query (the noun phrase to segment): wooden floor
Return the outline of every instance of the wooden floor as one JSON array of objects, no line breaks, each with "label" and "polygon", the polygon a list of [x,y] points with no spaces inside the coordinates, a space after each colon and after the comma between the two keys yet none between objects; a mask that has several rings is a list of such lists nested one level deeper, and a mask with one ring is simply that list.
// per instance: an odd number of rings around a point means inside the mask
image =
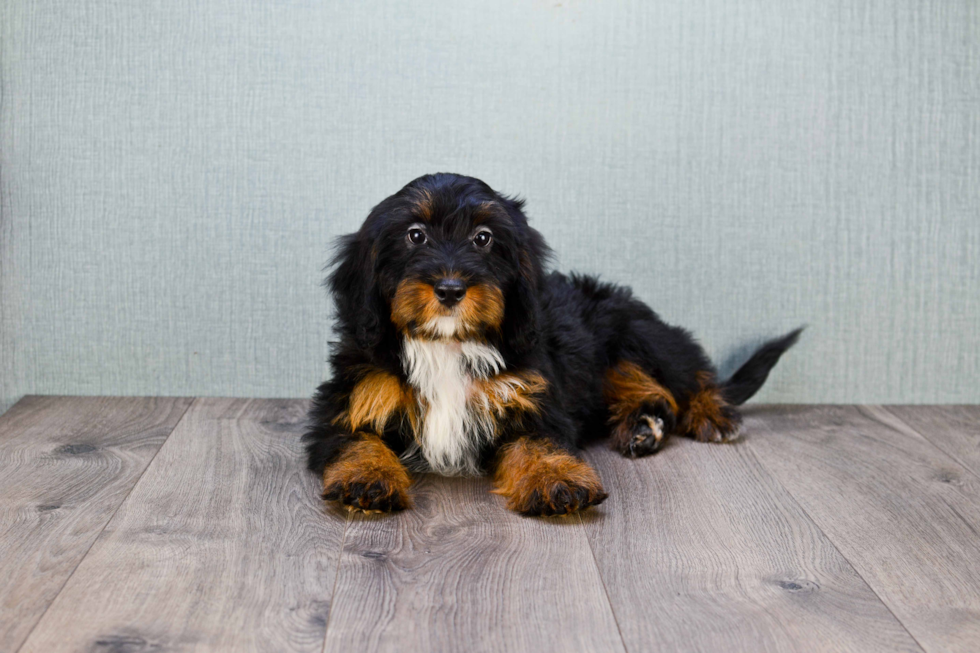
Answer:
[{"label": "wooden floor", "polygon": [[506,512],[485,479],[421,478],[414,487],[415,509],[393,517],[353,515],[327,507],[318,499],[317,481],[303,469],[299,439],[306,402],[296,400],[26,397],[0,419],[0,652],[233,651],[712,651],[980,651],[980,407],[763,406],[748,408],[743,440],[734,445],[707,445],[676,439],[657,456],[632,462],[600,447],[587,452],[611,495],[605,504],[579,517],[528,519]]}]

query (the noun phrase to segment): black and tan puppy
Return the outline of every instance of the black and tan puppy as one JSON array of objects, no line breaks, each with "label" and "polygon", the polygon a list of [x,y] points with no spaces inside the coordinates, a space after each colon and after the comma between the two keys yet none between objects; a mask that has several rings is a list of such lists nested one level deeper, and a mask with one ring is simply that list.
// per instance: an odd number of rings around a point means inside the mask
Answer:
[{"label": "black and tan puppy", "polygon": [[529,226],[520,201],[500,195],[477,179],[449,173],[419,177],[374,208],[359,231],[342,239],[329,285],[336,302],[338,341],[331,356],[335,377],[318,387],[306,437],[309,468],[323,477],[325,498],[362,510],[392,511],[410,507],[410,471],[429,471],[446,475],[493,473],[495,488],[511,509],[530,515],[567,514],[602,502],[607,496],[596,472],[575,454],[582,443],[605,435],[624,456],[639,457],[655,453],[672,433],[708,442],[724,442],[736,436],[741,418],[735,408],[757,392],[781,354],[796,342],[798,331],[766,344],[727,381],[719,381],[712,363],[687,331],[667,325],[626,289],[588,277],[545,272],[549,249],[540,234]]}]

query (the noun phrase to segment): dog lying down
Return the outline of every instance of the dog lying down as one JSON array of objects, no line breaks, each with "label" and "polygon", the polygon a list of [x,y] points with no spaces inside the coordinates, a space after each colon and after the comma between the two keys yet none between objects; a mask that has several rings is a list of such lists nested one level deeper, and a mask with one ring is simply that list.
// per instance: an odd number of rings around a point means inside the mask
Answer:
[{"label": "dog lying down", "polygon": [[397,511],[410,507],[411,472],[429,471],[444,475],[492,474],[495,490],[511,509],[527,515],[564,515],[601,503],[607,495],[595,470],[576,455],[580,445],[607,436],[615,450],[632,459],[654,454],[673,433],[705,442],[726,442],[737,436],[741,417],[736,409],[759,389],[782,354],[796,342],[800,329],[763,345],[729,380],[721,381],[704,351],[686,330],[666,324],[626,288],[601,282],[595,277],[547,272],[549,250],[541,234],[527,224],[522,201],[501,195],[479,180],[452,173],[419,177],[375,207],[357,232],[341,238],[328,285],[336,302],[338,339],[331,356],[334,376],[316,390],[305,436],[309,468],[323,477],[324,498],[363,511]]}]

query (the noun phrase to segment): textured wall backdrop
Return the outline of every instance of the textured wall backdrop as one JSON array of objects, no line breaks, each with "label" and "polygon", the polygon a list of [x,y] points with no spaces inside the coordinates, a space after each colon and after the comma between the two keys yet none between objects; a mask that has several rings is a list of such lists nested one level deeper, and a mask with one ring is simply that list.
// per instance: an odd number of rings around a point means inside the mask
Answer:
[{"label": "textured wall backdrop", "polygon": [[357,227],[372,205],[420,173],[445,170],[477,175],[502,191],[527,196],[530,218],[558,251],[560,268],[593,271],[632,286],[667,319],[693,328],[724,371],[758,341],[804,322],[811,326],[800,346],[779,366],[759,400],[806,402],[977,402],[980,398],[980,6],[976,0],[705,0],[405,2],[294,0],[141,1],[121,0],[1,1],[2,71],[0,166],[0,409],[27,393],[306,396],[326,373],[330,305],[319,285],[332,238]]}]

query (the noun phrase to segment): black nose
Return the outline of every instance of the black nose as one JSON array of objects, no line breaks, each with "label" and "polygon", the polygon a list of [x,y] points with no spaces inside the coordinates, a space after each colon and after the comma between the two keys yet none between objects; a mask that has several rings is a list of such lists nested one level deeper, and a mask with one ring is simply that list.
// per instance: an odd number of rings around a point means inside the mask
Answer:
[{"label": "black nose", "polygon": [[452,307],[464,298],[466,291],[466,286],[464,282],[458,279],[441,279],[434,284],[434,292],[436,297],[441,303],[447,307]]}]

